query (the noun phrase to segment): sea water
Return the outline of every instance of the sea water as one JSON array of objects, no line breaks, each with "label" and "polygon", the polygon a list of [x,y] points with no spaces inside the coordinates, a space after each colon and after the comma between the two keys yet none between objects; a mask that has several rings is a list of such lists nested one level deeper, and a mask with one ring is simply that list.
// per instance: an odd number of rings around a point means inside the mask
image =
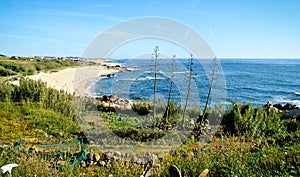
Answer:
[{"label": "sea water", "polygon": [[[191,91],[189,97],[189,101],[204,104],[208,94],[211,77],[203,68],[201,64],[198,60],[193,60],[192,65],[192,72],[190,72],[190,59],[177,59],[172,68],[173,60],[163,59],[157,60],[157,66],[153,59],[121,59],[112,61],[122,64],[132,71],[124,71],[116,73],[116,76],[111,78],[103,77],[95,78],[89,82],[94,86],[89,88],[89,95],[95,96],[115,94],[121,97],[132,99],[140,98],[143,99],[153,99],[154,91],[154,73],[156,65],[156,93],[157,97],[166,100],[169,94],[170,84],[173,77],[173,82],[171,98],[180,102],[184,102],[186,98],[190,76],[192,77]],[[270,101],[275,104],[276,103],[284,104],[289,103],[300,107],[300,59],[219,59],[220,67],[215,69],[221,70],[224,75],[226,85],[224,94],[226,94],[226,102],[223,104],[229,104],[232,99],[241,103],[246,102],[250,102],[255,105],[263,105]]]}]

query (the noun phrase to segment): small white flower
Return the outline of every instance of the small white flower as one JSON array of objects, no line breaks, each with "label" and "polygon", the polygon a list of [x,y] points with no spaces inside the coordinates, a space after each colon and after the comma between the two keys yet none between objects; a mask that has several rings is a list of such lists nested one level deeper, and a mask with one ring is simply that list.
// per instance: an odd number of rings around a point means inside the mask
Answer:
[{"label": "small white flower", "polygon": [[1,171],[2,173],[6,173],[8,171],[10,174],[12,169],[13,168],[18,166],[18,165],[14,163],[12,164],[8,164],[1,167]]}]

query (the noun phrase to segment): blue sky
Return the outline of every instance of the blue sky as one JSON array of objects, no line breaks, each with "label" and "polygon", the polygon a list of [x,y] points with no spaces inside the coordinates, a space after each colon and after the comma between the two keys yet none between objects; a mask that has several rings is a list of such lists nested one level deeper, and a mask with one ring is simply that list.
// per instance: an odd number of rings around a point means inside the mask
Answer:
[{"label": "blue sky", "polygon": [[[30,56],[34,55],[67,56],[80,56],[91,41],[99,34],[113,25],[128,19],[144,16],[154,16],[171,18],[183,23],[196,30],[208,43],[218,58],[300,58],[300,0],[294,0],[181,0],[176,1],[170,0],[121,1],[105,0],[28,0],[24,1],[18,0],[6,0],[0,2],[1,7],[0,16],[0,54]],[[182,51],[172,51],[178,49],[161,41],[153,41],[149,40],[131,43],[117,51],[112,57],[126,57],[142,55],[148,52],[152,52],[153,45],[159,45],[162,53],[175,53],[181,57],[188,56]]]}]

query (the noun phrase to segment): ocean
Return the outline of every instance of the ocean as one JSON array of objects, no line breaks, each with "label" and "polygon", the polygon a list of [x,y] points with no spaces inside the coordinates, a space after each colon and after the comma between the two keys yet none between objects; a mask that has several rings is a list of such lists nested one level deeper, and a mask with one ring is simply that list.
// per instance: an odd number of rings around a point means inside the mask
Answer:
[{"label": "ocean", "polygon": [[[232,100],[242,103],[250,102],[254,105],[262,106],[270,101],[274,104],[284,104],[289,103],[300,107],[300,59],[218,59],[220,66],[216,69],[223,74],[225,82],[225,88],[222,94],[226,100],[221,103],[229,105]],[[177,59],[174,63],[174,67],[172,67],[173,61],[165,59],[159,59],[157,62],[156,92],[158,97],[163,100],[167,100],[169,93],[171,81],[173,77],[173,82],[171,98],[180,102],[185,102],[188,88],[189,79],[192,75],[189,99],[189,103],[197,103],[202,105],[205,103],[209,90],[211,75],[207,75],[207,70],[204,70],[199,60],[193,59],[191,76],[189,68],[190,63],[190,59]],[[153,99],[154,75],[155,66],[153,59],[120,59],[112,61],[123,65],[132,71],[117,72],[115,77],[103,77],[95,78],[89,81],[90,85],[87,90],[90,96],[97,96],[115,94],[121,97],[132,99]],[[213,64],[210,69],[213,70]],[[214,87],[211,89],[219,89]]]}]

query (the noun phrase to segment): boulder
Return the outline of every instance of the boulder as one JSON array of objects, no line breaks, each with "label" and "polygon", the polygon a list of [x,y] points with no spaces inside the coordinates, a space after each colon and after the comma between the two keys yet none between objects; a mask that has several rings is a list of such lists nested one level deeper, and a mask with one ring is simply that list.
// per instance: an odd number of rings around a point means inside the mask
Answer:
[{"label": "boulder", "polygon": [[289,103],[287,103],[287,104],[283,106],[283,110],[287,111],[291,110],[296,109],[296,105],[292,105]]},{"label": "boulder", "polygon": [[147,171],[144,176],[145,177],[149,177],[154,175],[160,168],[160,164],[155,164],[148,170]]},{"label": "boulder", "polygon": [[93,156],[93,161],[98,162],[100,159],[101,158],[99,154],[98,153],[94,153]]},{"label": "boulder", "polygon": [[300,121],[300,109],[298,108],[299,109],[295,109],[287,111],[285,113],[283,116],[283,118],[290,119],[296,119],[296,121]]},{"label": "boulder", "polygon": [[105,161],[100,161],[99,164],[101,166],[105,166],[106,165]]},{"label": "boulder", "polygon": [[107,152],[106,152],[102,155],[104,155],[104,159],[106,160],[110,160],[113,156],[113,153],[109,151]]},{"label": "boulder", "polygon": [[103,95],[101,101],[108,102],[110,100],[109,96],[105,95]]},{"label": "boulder", "polygon": [[282,105],[280,104],[274,104],[273,107],[277,108],[279,110],[283,111],[284,110]]}]

